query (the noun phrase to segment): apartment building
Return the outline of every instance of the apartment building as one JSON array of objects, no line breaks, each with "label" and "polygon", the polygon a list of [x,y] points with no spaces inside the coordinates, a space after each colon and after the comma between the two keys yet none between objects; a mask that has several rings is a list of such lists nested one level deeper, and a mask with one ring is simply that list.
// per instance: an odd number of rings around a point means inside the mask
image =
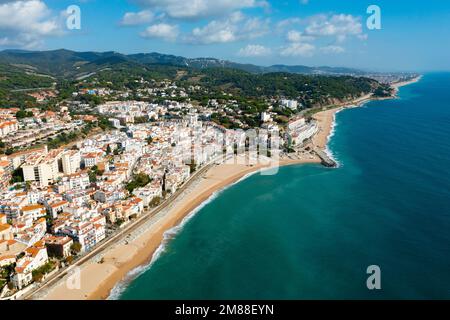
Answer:
[{"label": "apartment building", "polygon": [[75,150],[66,150],[62,155],[62,166],[64,174],[70,175],[75,173],[80,169],[81,161],[81,156],[79,151]]},{"label": "apartment building", "polygon": [[0,189],[2,190],[7,188],[11,179],[12,175],[13,169],[12,163],[6,157],[2,157],[0,160]]},{"label": "apartment building", "polygon": [[26,286],[32,282],[32,271],[35,270],[44,265],[48,262],[48,258],[47,249],[44,247],[31,247],[25,250],[25,256],[18,260],[16,264],[15,272],[16,272],[12,279],[15,287],[19,290]]},{"label": "apartment building", "polygon": [[7,225],[7,220],[6,215],[2,214],[0,214],[0,241],[5,240],[11,240],[13,239],[12,226],[8,224]]},{"label": "apartment building", "polygon": [[48,252],[49,255],[52,256],[60,258],[66,258],[71,255],[71,247],[73,243],[73,241],[70,237],[66,236],[54,236],[50,235],[45,238],[45,244],[47,248]]},{"label": "apartment building", "polygon": [[8,158],[11,162],[13,166],[13,169],[16,169],[21,166],[30,155],[34,154],[38,154],[45,155],[49,152],[47,146],[42,146],[44,147],[18,152],[13,154],[9,156],[8,157]]},{"label": "apartment building", "polygon": [[0,137],[4,137],[11,133],[15,132],[19,130],[19,126],[17,121],[13,120],[9,121],[4,121],[0,122]]},{"label": "apartment building", "polygon": [[34,153],[28,157],[22,167],[25,181],[32,181],[39,183],[40,186],[47,186],[55,181],[59,174],[58,158],[53,156],[53,154],[44,155],[38,153]]},{"label": "apartment building", "polygon": [[103,155],[101,152],[90,152],[83,154],[82,157],[81,157],[85,167],[88,168],[92,167],[98,164],[98,163],[101,159]]}]

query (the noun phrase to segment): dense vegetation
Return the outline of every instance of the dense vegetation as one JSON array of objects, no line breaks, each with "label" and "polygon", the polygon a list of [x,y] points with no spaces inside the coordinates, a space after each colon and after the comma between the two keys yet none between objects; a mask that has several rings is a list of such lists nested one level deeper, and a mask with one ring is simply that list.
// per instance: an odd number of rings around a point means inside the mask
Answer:
[{"label": "dense vegetation", "polygon": [[216,69],[204,70],[205,76],[201,78],[200,83],[205,86],[213,90],[220,89],[251,97],[268,96],[266,97],[283,96],[300,100],[307,107],[319,103],[325,103],[332,99],[337,99],[342,100],[356,97],[364,93],[370,92],[379,85],[375,80],[361,77],[357,78],[348,76],[313,76],[285,73],[271,73],[256,75],[238,70],[228,69]]},{"label": "dense vegetation", "polygon": [[51,87],[54,81],[51,77],[45,75],[41,75],[33,73],[25,69],[20,68],[9,65],[4,64],[0,64],[0,88],[6,90],[15,90],[32,88]]},{"label": "dense vegetation", "polygon": [[44,276],[54,270],[56,267],[55,263],[51,261],[48,262],[42,266],[32,271],[33,282],[34,281],[38,281],[38,282],[42,280]]},{"label": "dense vegetation", "polygon": [[393,95],[394,89],[391,87],[387,85],[380,85],[379,87],[374,90],[374,96],[379,97],[388,97]]},{"label": "dense vegetation", "polygon": [[126,188],[131,194],[134,190],[134,189],[146,186],[147,184],[151,182],[151,181],[150,177],[147,174],[141,173],[134,175],[132,182],[131,180],[126,186]]},{"label": "dense vegetation", "polygon": [[[35,100],[23,92],[18,92],[13,90],[37,87],[50,87],[55,80],[57,83],[56,88],[60,93],[59,99],[70,99],[73,92],[83,88],[102,87],[118,90],[135,90],[146,86],[140,80],[152,82],[166,79],[175,81],[179,87],[187,88],[193,85],[201,85],[205,90],[189,93],[190,99],[202,105],[207,105],[210,99],[216,99],[221,101],[236,100],[243,115],[241,120],[249,124],[257,124],[258,120],[255,115],[265,109],[264,99],[284,97],[298,100],[304,108],[309,108],[347,100],[375,90],[381,95],[386,90],[377,90],[379,83],[374,80],[362,77],[310,75],[282,72],[251,72],[243,71],[240,65],[213,59],[186,59],[179,57],[155,54],[141,54],[128,56],[113,52],[98,53],[90,52],[79,53],[66,50],[44,52],[20,52],[6,51],[0,52],[0,107],[27,107]],[[96,105],[103,102],[102,97],[86,94],[77,97],[81,102]],[[291,115],[287,111],[279,110],[280,121]],[[268,67],[266,71],[287,70],[285,66]],[[54,100],[41,107],[50,109],[56,104]],[[294,71],[306,71],[303,66],[295,66]],[[154,96],[153,101],[159,102],[165,98]],[[37,75],[36,72],[46,73],[55,77]],[[330,72],[335,71],[352,71],[348,69],[341,70],[330,68]],[[132,95],[128,99],[141,99]],[[183,102],[186,97],[178,99]]]},{"label": "dense vegetation", "polygon": [[4,64],[0,64],[0,107],[23,107],[32,105],[35,99],[28,95],[27,95],[25,91],[19,91],[22,90],[32,88],[51,88],[54,81],[51,77],[35,74],[26,69]]},{"label": "dense vegetation", "polygon": [[[169,66],[156,66],[141,68],[136,68],[122,65],[117,68],[104,70],[88,79],[100,87],[105,87],[117,90],[129,89],[134,90],[140,88],[140,79],[149,81],[166,79],[175,80],[178,86],[186,88],[198,84],[207,90],[189,94],[191,99],[207,106],[209,99],[215,99],[220,101],[229,100],[236,100],[244,111],[248,108],[255,108],[262,103],[264,97],[284,97],[299,100],[305,108],[321,104],[327,104],[336,99],[340,101],[353,98],[372,91],[380,84],[374,80],[362,77],[340,76],[320,76],[280,73],[255,74],[234,69],[214,68],[200,70]],[[74,87],[66,84],[67,88],[73,91]],[[89,96],[85,99],[94,99]],[[157,103],[158,98],[154,98]]]},{"label": "dense vegetation", "polygon": [[236,69],[258,74],[276,72],[283,72],[309,74],[313,74],[322,73],[338,75],[362,75],[366,72],[357,69],[339,68],[323,66],[319,67],[276,65],[266,67],[249,64],[242,64],[229,61],[212,58],[187,58],[178,56],[156,53],[145,53],[126,55],[115,52],[77,52],[61,49],[63,50],[42,51],[7,50],[0,52],[0,63],[31,65],[37,68],[39,72],[52,75],[61,78],[75,77],[95,72],[103,68],[123,63],[131,63],[142,66],[157,65],[180,67],[186,67],[199,70],[210,68],[215,68]]},{"label": "dense vegetation", "polygon": [[129,63],[122,63],[124,64],[115,65],[114,68],[107,68],[96,74],[95,77],[100,87],[106,87],[117,90],[120,90],[124,88],[131,89],[135,89],[139,87],[139,81],[143,78],[147,80],[154,79],[154,80],[173,79],[176,77],[178,68],[173,66],[156,65],[140,66]]}]

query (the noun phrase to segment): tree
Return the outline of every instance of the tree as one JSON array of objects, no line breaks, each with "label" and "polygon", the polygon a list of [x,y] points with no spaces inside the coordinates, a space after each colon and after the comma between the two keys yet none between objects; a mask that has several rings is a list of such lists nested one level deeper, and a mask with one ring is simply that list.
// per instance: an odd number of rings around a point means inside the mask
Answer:
[{"label": "tree", "polygon": [[150,201],[149,206],[151,207],[155,207],[159,205],[161,201],[161,197],[157,196],[155,197]]},{"label": "tree", "polygon": [[65,259],[65,262],[70,265],[73,261],[74,259],[75,258],[71,255],[69,256]]},{"label": "tree", "polygon": [[147,174],[143,173],[138,173],[140,174],[135,175],[133,180],[129,182],[126,186],[126,188],[131,194],[134,190],[134,189],[146,186],[147,184],[151,182],[151,180],[149,176]]},{"label": "tree", "polygon": [[90,170],[88,174],[89,178],[89,181],[92,183],[96,183],[97,181],[97,175],[95,171],[91,170],[91,172]]},{"label": "tree", "polygon": [[39,282],[43,279],[44,275],[50,273],[55,267],[54,263],[50,261],[48,262],[42,266],[32,271],[32,273],[33,281],[37,281]]},{"label": "tree", "polygon": [[27,112],[24,110],[20,110],[16,112],[16,118],[18,119],[22,119],[27,117]]},{"label": "tree", "polygon": [[190,168],[190,172],[191,174],[195,172],[196,170],[197,165],[196,165],[195,161],[191,161],[190,165],[189,163]]},{"label": "tree", "polygon": [[17,183],[23,182],[24,180],[23,172],[22,168],[18,168],[13,171],[11,181],[10,181],[12,184]]},{"label": "tree", "polygon": [[74,242],[71,246],[70,248],[73,253],[76,254],[80,253],[82,248],[81,244],[78,242]]},{"label": "tree", "polygon": [[97,165],[94,165],[91,169],[88,174],[89,176],[90,182],[93,183],[97,182],[97,176],[102,175],[103,173],[103,171],[99,170]]},{"label": "tree", "polygon": [[115,223],[115,225],[119,227],[125,222],[124,219],[117,219]]}]

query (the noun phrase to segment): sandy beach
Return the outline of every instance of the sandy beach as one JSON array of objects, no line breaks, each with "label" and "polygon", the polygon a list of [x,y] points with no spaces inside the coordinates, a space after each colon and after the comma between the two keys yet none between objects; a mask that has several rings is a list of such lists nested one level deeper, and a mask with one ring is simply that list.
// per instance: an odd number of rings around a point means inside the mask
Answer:
[{"label": "sandy beach", "polygon": [[400,87],[405,86],[410,84],[415,83],[421,80],[422,76],[419,76],[415,78],[408,81],[406,81],[394,83],[391,85],[394,89],[395,90],[395,94],[396,96],[398,92]]},{"label": "sandy beach", "polygon": [[322,111],[314,115],[313,117],[318,123],[319,132],[313,137],[312,142],[315,148],[322,150],[326,148],[331,132],[332,132],[335,119],[335,115],[338,111],[342,109],[342,107],[331,109],[324,111]]},{"label": "sandy beach", "polygon": [[419,81],[423,76],[419,76],[408,81],[398,82],[391,85],[394,89],[395,93],[393,97],[381,98],[374,98],[372,94],[368,94],[354,100],[350,103],[346,103],[327,110],[322,111],[317,113],[312,116],[318,122],[319,128],[319,133],[313,137],[313,143],[314,147],[322,150],[326,148],[331,133],[333,129],[336,113],[344,109],[348,108],[352,108],[360,106],[367,102],[372,100],[391,99],[396,98],[400,87],[408,85]]},{"label": "sandy beach", "polygon": [[350,103],[339,105],[334,108],[328,109],[317,113],[313,115],[313,119],[317,120],[319,130],[318,134],[315,135],[312,140],[313,146],[317,149],[322,150],[326,149],[328,142],[334,126],[335,119],[336,113],[346,108],[356,107],[361,105],[368,101],[372,100],[372,94],[368,94],[354,100]]},{"label": "sandy beach", "polygon": [[[221,190],[245,176],[268,167],[264,164],[249,165],[236,163],[215,165],[204,174],[199,177],[165,209],[149,219],[136,231],[127,235],[120,241],[112,245],[102,253],[82,264],[80,272],[80,289],[70,289],[67,285],[67,276],[49,288],[43,289],[31,298],[35,299],[66,300],[91,299],[106,299],[116,284],[127,277],[128,273],[138,267],[149,263],[164,239],[164,232],[178,225],[186,216],[210,197],[216,192]],[[282,159],[279,165],[287,165],[305,163],[321,163],[317,156],[311,159],[305,156],[305,158],[293,159]]]},{"label": "sandy beach", "polygon": [[[148,265],[164,240],[164,233],[179,224],[188,215],[214,194],[247,175],[268,166],[263,164],[249,165],[237,163],[214,165],[203,173],[198,175],[189,182],[189,186],[181,193],[166,207],[155,214],[148,213],[143,221],[139,222],[139,226],[129,233],[127,232],[93,257],[81,263],[79,271],[80,279],[80,284],[79,288],[72,289],[67,286],[68,275],[54,283],[41,289],[33,295],[26,298],[35,299],[66,300],[89,299],[105,299],[109,297],[112,289],[122,281],[130,281],[130,272],[141,266]],[[313,117],[318,122],[319,132],[314,136],[312,141],[314,148],[322,150],[326,148],[333,127],[336,112],[347,107],[354,107],[372,99],[370,94],[359,98],[345,105],[316,113]],[[305,155],[294,158],[280,159],[279,166],[285,165],[311,163],[320,163],[320,159],[316,156]],[[394,84],[396,88],[420,80],[415,78],[412,82]]]}]

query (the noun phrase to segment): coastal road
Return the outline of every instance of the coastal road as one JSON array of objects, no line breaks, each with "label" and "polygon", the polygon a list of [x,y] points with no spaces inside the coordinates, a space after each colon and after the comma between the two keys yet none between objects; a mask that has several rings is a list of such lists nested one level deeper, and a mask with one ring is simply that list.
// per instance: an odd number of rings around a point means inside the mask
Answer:
[{"label": "coastal road", "polygon": [[69,267],[63,269],[49,278],[42,284],[22,297],[20,299],[32,299],[34,295],[36,295],[55,284],[69,274],[74,267],[79,267],[88,261],[109,248],[110,245],[122,241],[131,233],[138,229],[141,225],[166,208],[183,193],[186,189],[190,187],[193,182],[204,174],[213,166],[214,166],[217,159],[215,159],[194,173],[188,181],[170,197],[159,206],[153,210],[147,211],[135,221],[126,226],[116,234],[102,242],[92,250],[77,260]]}]

